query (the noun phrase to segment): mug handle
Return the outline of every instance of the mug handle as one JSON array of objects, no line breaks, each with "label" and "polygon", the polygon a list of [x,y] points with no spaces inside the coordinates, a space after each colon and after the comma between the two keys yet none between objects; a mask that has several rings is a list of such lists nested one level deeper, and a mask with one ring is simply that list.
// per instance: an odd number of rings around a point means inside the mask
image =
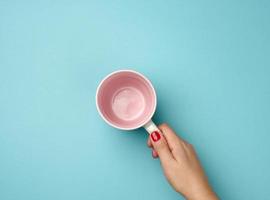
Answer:
[{"label": "mug handle", "polygon": [[156,131],[160,133],[161,133],[161,132],[152,120],[149,121],[143,126],[147,132],[151,135],[151,134]]}]

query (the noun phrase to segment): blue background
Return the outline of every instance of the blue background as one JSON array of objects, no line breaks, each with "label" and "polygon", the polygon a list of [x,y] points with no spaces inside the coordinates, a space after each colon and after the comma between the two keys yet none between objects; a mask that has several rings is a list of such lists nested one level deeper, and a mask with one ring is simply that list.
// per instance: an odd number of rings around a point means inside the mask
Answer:
[{"label": "blue background", "polygon": [[151,159],[151,153],[146,146],[147,134],[142,129],[126,133],[110,127],[102,121],[95,108],[95,91],[100,80],[106,75],[114,70],[127,68],[137,70],[152,80],[158,95],[158,107],[154,119],[157,123],[168,122],[184,138],[195,146],[212,185],[222,199],[267,199],[270,195],[269,185],[270,181],[270,30],[270,1],[247,0],[243,1],[142,1],[31,1],[0,0],[0,200],[57,200],[90,199],[147,200],[182,199],[170,187],[163,176],[159,161]]}]

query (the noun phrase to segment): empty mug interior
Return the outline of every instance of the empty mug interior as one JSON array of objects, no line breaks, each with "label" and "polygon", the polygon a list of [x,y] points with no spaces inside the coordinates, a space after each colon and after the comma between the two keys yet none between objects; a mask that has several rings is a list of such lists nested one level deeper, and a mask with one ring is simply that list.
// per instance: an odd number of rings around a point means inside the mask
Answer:
[{"label": "empty mug interior", "polygon": [[97,95],[97,105],[100,112],[104,119],[110,124],[115,127],[122,129],[134,129],[142,126],[150,120],[155,110],[156,106],[156,95],[153,87],[149,81],[145,77],[138,73],[133,71],[119,71],[110,75],[103,80],[99,87]]}]

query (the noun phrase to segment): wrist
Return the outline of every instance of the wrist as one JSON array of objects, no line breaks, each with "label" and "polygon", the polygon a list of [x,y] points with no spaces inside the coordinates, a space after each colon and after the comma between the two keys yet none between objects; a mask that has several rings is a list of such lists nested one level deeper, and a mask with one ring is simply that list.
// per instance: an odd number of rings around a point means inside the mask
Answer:
[{"label": "wrist", "polygon": [[211,193],[201,195],[197,195],[193,196],[190,198],[185,198],[188,200],[219,200],[215,193],[213,192]]},{"label": "wrist", "polygon": [[209,186],[205,188],[204,189],[195,191],[190,194],[185,196],[186,199],[189,200],[218,200],[218,198],[214,191],[212,190],[210,186]]}]

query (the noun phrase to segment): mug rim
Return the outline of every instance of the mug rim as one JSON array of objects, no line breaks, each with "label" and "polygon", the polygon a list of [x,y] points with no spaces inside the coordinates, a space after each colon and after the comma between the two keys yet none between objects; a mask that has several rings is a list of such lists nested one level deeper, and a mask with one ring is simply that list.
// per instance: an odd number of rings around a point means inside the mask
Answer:
[{"label": "mug rim", "polygon": [[[96,93],[95,99],[96,101],[96,107],[99,114],[106,123],[115,128],[122,130],[134,130],[144,126],[146,123],[150,121],[154,114],[157,106],[157,97],[155,89],[150,80],[145,76],[139,72],[129,69],[121,69],[112,72],[105,76],[100,82],[97,88]],[[100,110],[98,102],[98,96],[101,86],[104,82],[106,80],[110,77],[114,75],[123,72],[130,72],[138,75],[141,77],[148,83],[152,90],[154,94],[154,108],[151,114],[148,119],[144,121],[138,125],[133,127],[124,128],[116,125],[107,120]]]}]

